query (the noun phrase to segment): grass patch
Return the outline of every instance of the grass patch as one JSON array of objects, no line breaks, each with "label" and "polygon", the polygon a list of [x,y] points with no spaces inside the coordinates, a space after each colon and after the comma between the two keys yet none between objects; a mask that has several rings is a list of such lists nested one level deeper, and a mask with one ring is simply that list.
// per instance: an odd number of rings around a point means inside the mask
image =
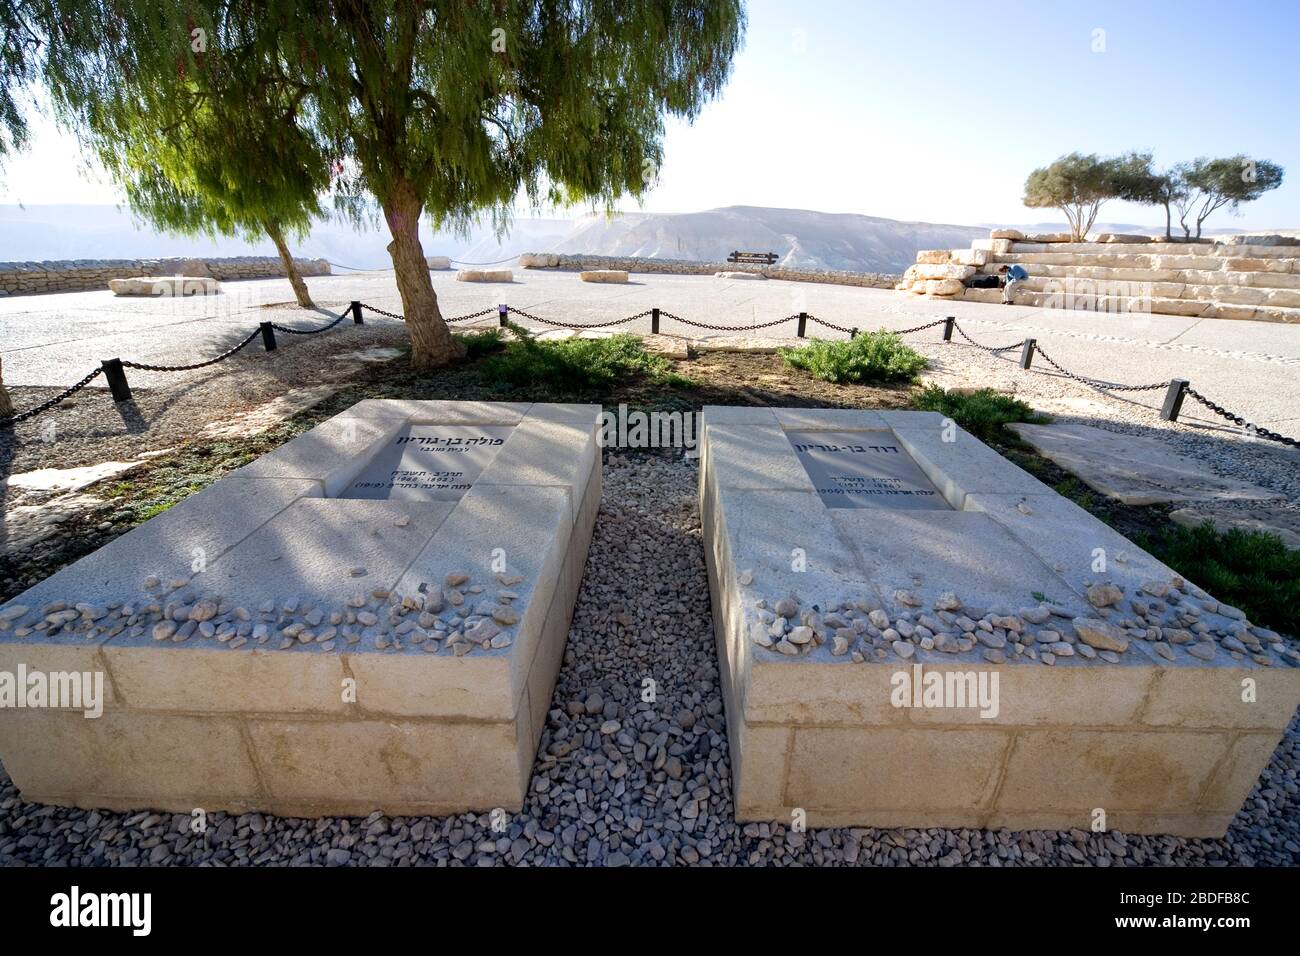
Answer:
[{"label": "grass patch", "polygon": [[1139,536],[1137,544],[1219,600],[1245,612],[1251,622],[1291,635],[1300,635],[1300,551],[1287,548],[1278,536],[1266,532],[1235,529],[1220,531],[1208,523],[1195,528],[1172,525],[1155,534]]},{"label": "grass patch", "polygon": [[559,388],[600,388],[635,379],[672,387],[688,386],[690,381],[674,372],[672,363],[665,357],[647,351],[638,337],[626,334],[594,339],[575,338],[553,341],[540,341],[527,329],[511,324],[516,337],[498,352],[487,357],[480,367],[485,377],[511,387],[544,386]]},{"label": "grass patch", "polygon": [[458,333],[452,336],[466,347],[466,360],[473,360],[500,350],[504,344],[504,339],[499,327],[470,332]]},{"label": "grass patch", "polygon": [[919,410],[937,412],[954,421],[968,432],[985,441],[996,438],[1006,439],[1013,436],[1003,430],[1005,425],[1012,422],[1022,422],[1040,424],[1050,421],[1050,416],[1036,412],[1024,402],[991,389],[983,389],[967,394],[947,391],[936,385],[930,384],[913,396],[913,407]]},{"label": "grass patch", "polygon": [[927,359],[906,344],[894,333],[882,329],[875,332],[866,332],[844,341],[812,340],[807,346],[778,349],[779,354],[789,365],[808,372],[814,377],[824,381],[839,383],[864,383],[914,380],[917,374],[927,366]]}]

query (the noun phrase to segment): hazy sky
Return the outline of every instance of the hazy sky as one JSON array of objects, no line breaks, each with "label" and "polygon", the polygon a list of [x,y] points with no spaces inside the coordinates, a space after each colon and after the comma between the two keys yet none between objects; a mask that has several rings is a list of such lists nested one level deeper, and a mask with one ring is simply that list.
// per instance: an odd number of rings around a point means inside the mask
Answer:
[{"label": "hazy sky", "polygon": [[[1286,183],[1233,218],[1221,210],[1207,225],[1248,229],[1300,227],[1300,90],[1294,67],[1300,35],[1300,3],[1289,0],[1235,4],[1214,0],[1154,0],[1150,2],[1016,2],[982,6],[964,2],[868,2],[864,0],[751,0],[747,41],[726,91],[691,126],[670,123],[659,184],[645,199],[646,211],[683,212],[734,204],[791,207],[948,223],[1023,222],[1058,219],[1051,211],[1025,209],[1019,201],[1026,173],[1071,150],[1111,153],[1134,148],[1153,151],[1159,165],[1207,155],[1248,154],[1277,161],[1289,170]],[[115,202],[115,189],[85,176],[75,142],[40,122],[32,149],[0,173],[0,202]],[[1158,224],[1164,212],[1111,203],[1102,211],[1103,220]]]}]

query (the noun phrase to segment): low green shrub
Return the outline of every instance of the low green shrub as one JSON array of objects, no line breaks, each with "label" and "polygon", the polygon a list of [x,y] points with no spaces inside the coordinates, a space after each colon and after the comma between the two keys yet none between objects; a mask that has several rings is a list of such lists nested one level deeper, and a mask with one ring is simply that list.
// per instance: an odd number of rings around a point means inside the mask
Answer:
[{"label": "low green shrub", "polygon": [[672,363],[665,357],[648,352],[638,337],[630,335],[616,335],[604,338],[574,338],[541,342],[527,329],[511,324],[515,337],[498,353],[487,357],[482,366],[484,375],[511,386],[545,385],[570,388],[601,387],[634,378],[639,378],[667,385],[675,385],[687,381],[674,373]]},{"label": "low green shrub", "polygon": [[807,371],[815,378],[836,383],[864,383],[910,381],[929,364],[924,357],[907,345],[894,333],[882,330],[862,333],[849,340],[834,341],[814,339],[807,346],[778,349],[779,353],[790,366]]},{"label": "low green shrub", "polygon": [[1046,423],[1051,417],[1035,411],[1024,402],[991,389],[982,389],[972,393],[951,392],[931,383],[915,394],[912,400],[913,407],[919,410],[937,412],[954,421],[967,431],[985,441],[998,437],[1007,438],[1002,426],[1012,422]]},{"label": "low green shrub", "polygon": [[1300,551],[1288,548],[1277,535],[1264,532],[1233,529],[1221,531],[1208,522],[1193,529],[1172,525],[1158,534],[1139,536],[1137,543],[1174,570],[1221,601],[1243,610],[1251,622],[1294,636],[1300,636]]},{"label": "low green shrub", "polygon": [[504,343],[504,339],[499,328],[486,329],[454,334],[454,338],[461,342],[466,347],[466,360],[473,360],[496,351],[500,349]]}]

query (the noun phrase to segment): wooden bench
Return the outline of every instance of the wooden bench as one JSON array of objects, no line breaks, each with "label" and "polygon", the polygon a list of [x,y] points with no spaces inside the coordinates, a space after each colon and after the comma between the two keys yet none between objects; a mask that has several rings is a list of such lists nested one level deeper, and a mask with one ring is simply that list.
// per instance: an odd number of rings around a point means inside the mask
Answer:
[{"label": "wooden bench", "polygon": [[780,257],[774,253],[762,253],[733,251],[727,258],[728,263],[737,263],[771,265],[777,262]]}]

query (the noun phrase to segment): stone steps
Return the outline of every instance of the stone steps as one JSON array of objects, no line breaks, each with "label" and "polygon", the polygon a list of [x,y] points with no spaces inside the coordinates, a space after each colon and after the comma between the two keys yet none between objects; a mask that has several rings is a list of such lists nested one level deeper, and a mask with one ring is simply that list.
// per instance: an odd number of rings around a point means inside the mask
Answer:
[{"label": "stone steps", "polygon": [[[1255,288],[1300,290],[1300,274],[1265,272],[1227,272],[1219,270],[1164,269],[1100,266],[1078,266],[1033,264],[1032,274],[1038,276],[1116,281],[1176,282],[1204,286],[1238,286]],[[995,256],[977,269],[981,273],[991,275],[997,273],[1001,266],[1015,260],[1012,253],[1004,256]]]},{"label": "stone steps", "polygon": [[1145,294],[1148,286],[1152,298],[1197,300],[1206,303],[1275,307],[1287,309],[1300,309],[1300,289],[1273,289],[1228,285],[1203,285],[1175,282],[1094,279],[1080,276],[1054,277],[1031,276],[1028,280],[1023,280],[1026,288],[1036,291],[1141,296]]},{"label": "stone steps", "polygon": [[1200,270],[1249,273],[1299,274],[1300,258],[1259,258],[1185,255],[1109,254],[1099,253],[1022,252],[1013,250],[1006,252],[992,252],[991,260],[1027,264],[1079,266],[1099,266],[1116,268],[1137,268],[1161,270]]},{"label": "stone steps", "polygon": [[[1040,308],[1057,308],[1120,313],[1150,313],[1191,317],[1266,321],[1293,324],[1300,323],[1300,309],[1274,306],[1259,306],[1189,299],[1097,294],[1084,291],[1042,291],[1031,289],[1021,289],[1016,292],[1015,304]],[[993,290],[966,289],[959,297],[971,301],[1001,301],[987,294]]]},{"label": "stone steps", "polygon": [[895,288],[901,291],[984,302],[1001,300],[989,290],[967,290],[963,284],[976,272],[991,276],[1010,263],[1024,265],[1031,274],[1017,296],[1017,303],[1036,306],[1255,320],[1294,323],[1300,321],[1300,246],[1280,237],[1248,237],[1257,241],[1177,243],[1158,241],[1142,242],[1136,237],[1116,237],[1116,241],[1070,242],[1039,236],[1025,237],[1013,230],[994,230],[989,239],[975,240],[969,250],[923,250]]}]

